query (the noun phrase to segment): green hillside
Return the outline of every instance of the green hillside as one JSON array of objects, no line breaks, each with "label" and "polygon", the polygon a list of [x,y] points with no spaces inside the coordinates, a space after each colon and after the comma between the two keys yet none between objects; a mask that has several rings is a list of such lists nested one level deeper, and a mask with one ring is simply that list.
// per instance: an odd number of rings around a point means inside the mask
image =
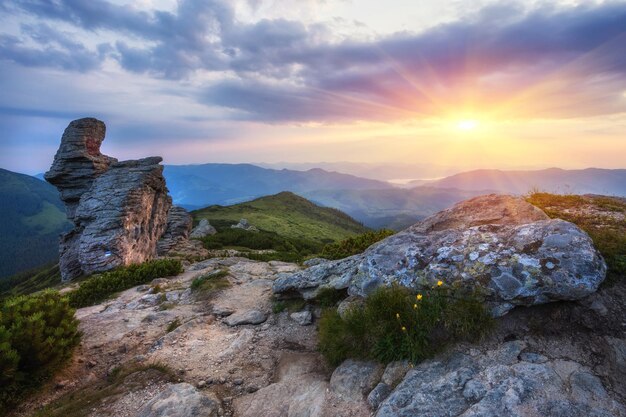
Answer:
[{"label": "green hillside", "polygon": [[282,192],[278,194],[259,198],[255,200],[230,206],[220,206],[216,205],[192,212],[196,224],[200,219],[205,218],[220,231],[228,228],[243,218],[247,219],[251,225],[255,226],[262,231],[273,232],[284,238],[310,241],[321,247],[327,243],[341,240],[365,232],[369,229],[339,210],[318,206],[306,199],[289,192]]},{"label": "green hillside", "polygon": [[0,278],[53,262],[58,258],[58,237],[61,232],[69,228],[69,224],[66,218],[64,207],[55,188],[45,182],[33,177],[0,169],[0,237]]}]

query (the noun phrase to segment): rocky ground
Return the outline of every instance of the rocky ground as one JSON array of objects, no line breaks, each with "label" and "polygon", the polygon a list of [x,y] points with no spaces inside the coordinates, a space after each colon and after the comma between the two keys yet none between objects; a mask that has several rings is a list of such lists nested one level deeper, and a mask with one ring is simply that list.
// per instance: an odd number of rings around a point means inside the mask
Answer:
[{"label": "rocky ground", "polygon": [[[477,344],[459,344],[414,367],[402,362],[386,365],[348,360],[334,370],[328,367],[317,350],[316,326],[319,309],[312,304],[291,311],[273,312],[272,286],[276,280],[303,268],[297,265],[279,262],[258,262],[236,257],[212,259],[190,265],[182,275],[127,290],[105,303],[76,311],[84,337],[71,363],[40,392],[11,416],[109,416],[148,417],[207,416],[286,417],[375,416],[381,417],[428,416],[522,416],[597,417],[626,416],[626,327],[626,280],[603,284],[597,292],[577,302],[565,301],[514,309],[498,319],[494,330]],[[191,289],[194,278],[219,273],[223,282],[213,290]]]}]

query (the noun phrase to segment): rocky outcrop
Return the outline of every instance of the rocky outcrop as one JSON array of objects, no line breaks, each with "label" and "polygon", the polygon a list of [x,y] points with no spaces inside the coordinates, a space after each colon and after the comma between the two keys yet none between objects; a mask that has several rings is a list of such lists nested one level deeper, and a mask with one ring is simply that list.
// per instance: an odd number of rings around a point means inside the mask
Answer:
[{"label": "rocky outcrop", "polygon": [[423,362],[408,372],[405,378],[381,405],[375,417],[396,417],[412,415],[447,416],[510,416],[514,417],[539,416],[585,417],[591,415],[600,417],[625,416],[626,409],[610,397],[600,379],[579,363],[565,359],[550,360],[543,356],[524,351],[527,347],[523,341],[512,341],[485,353],[457,353],[435,360]]},{"label": "rocky outcrop", "polygon": [[67,207],[68,217],[74,224],[74,229],[61,238],[60,268],[63,280],[72,279],[81,275],[104,271],[123,265],[143,262],[156,256],[157,243],[165,231],[171,202],[162,173],[161,158],[155,157],[121,162],[101,154],[99,149],[105,134],[104,122],[89,118],[72,121],[65,132],[51,169],[45,175],[46,180],[58,188]]},{"label": "rocky outcrop", "polygon": [[81,196],[90,189],[92,184],[97,177],[108,170],[110,165],[118,160],[100,153],[100,147],[105,137],[106,127],[104,123],[94,118],[85,118],[71,122],[65,130],[61,140],[61,144],[55,156],[54,161],[49,171],[45,173],[45,179],[59,190],[62,201],[66,204],[68,220],[73,220]]},{"label": "rocky outcrop", "polygon": [[250,224],[247,219],[240,219],[239,223],[235,225],[232,225],[231,228],[240,229],[248,231],[257,232],[259,231],[258,228],[253,225]]},{"label": "rocky outcrop", "polygon": [[190,237],[193,238],[201,238],[205,237],[209,235],[213,235],[217,233],[217,230],[211,225],[207,219],[201,219],[199,223],[191,232]]},{"label": "rocky outcrop", "polygon": [[350,295],[365,296],[379,286],[397,283],[417,291],[432,287],[439,279],[446,285],[459,285],[478,288],[492,308],[493,314],[498,317],[518,305],[528,306],[558,300],[578,300],[594,292],[605,277],[607,267],[587,234],[571,223],[557,219],[549,219],[542,211],[519,198],[500,195],[486,195],[462,202],[372,246],[363,253],[342,260],[322,263],[290,276],[283,276],[274,282],[273,293],[287,295],[296,293],[307,299],[313,298],[322,287],[347,289]]},{"label": "rocky outcrop", "polygon": [[157,247],[157,253],[160,255],[164,255],[178,245],[188,240],[192,229],[193,219],[191,215],[184,208],[177,206],[173,206],[169,211],[167,219],[167,224],[165,232],[159,241]]}]

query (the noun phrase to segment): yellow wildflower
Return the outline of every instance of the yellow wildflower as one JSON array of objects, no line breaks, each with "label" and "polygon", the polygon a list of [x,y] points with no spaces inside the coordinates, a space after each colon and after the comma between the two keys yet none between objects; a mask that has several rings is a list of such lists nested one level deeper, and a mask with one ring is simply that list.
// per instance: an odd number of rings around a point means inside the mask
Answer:
[{"label": "yellow wildflower", "polygon": [[419,302],[423,297],[422,294],[417,294],[416,298]]},{"label": "yellow wildflower", "polygon": [[437,281],[437,286],[442,286],[443,284],[444,283],[440,280]]},{"label": "yellow wildflower", "polygon": [[405,332],[406,332],[406,327],[404,326],[402,326],[402,331]]},{"label": "yellow wildflower", "polygon": [[413,307],[415,309],[417,309],[417,304],[414,304]]},{"label": "yellow wildflower", "polygon": [[396,318],[399,319],[400,317],[399,313],[396,313]]}]

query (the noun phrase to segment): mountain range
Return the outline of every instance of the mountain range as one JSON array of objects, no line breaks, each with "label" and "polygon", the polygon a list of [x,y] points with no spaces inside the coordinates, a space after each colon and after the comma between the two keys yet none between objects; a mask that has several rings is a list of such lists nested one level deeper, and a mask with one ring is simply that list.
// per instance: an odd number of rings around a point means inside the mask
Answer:
[{"label": "mountain range", "polygon": [[216,204],[227,205],[251,200],[262,196],[275,194],[284,191],[289,191],[300,194],[317,190],[331,189],[352,190],[375,189],[389,189],[393,186],[386,182],[368,179],[346,174],[326,171],[318,168],[305,171],[298,171],[286,169],[268,169],[249,164],[203,164],[201,165],[166,165],[164,172],[168,187],[175,203],[189,209],[196,209]]}]

